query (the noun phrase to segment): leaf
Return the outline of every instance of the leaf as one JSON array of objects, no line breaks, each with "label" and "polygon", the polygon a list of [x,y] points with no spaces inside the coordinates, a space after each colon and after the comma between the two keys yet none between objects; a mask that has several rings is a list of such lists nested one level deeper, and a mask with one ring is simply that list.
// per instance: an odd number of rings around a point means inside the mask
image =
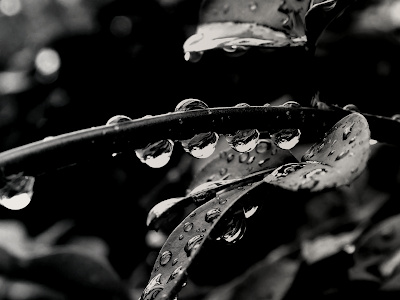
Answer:
[{"label": "leaf", "polygon": [[[239,183],[240,187],[223,192],[213,199],[200,206],[184,219],[176,229],[171,234],[162,248],[157,259],[151,274],[151,278],[140,299],[172,299],[180,290],[186,279],[187,273],[192,263],[208,239],[217,239],[226,233],[231,238],[240,238],[241,230],[240,226],[243,222],[245,217],[242,210],[243,202],[247,200],[250,195],[255,194],[259,195],[261,185],[267,190],[270,186],[266,185],[262,180],[251,185],[243,185],[243,181]],[[236,216],[232,215],[239,212]]]},{"label": "leaf", "polygon": [[358,113],[352,113],[342,119],[333,126],[331,130],[326,133],[324,138],[319,142],[313,145],[305,154],[302,159],[303,162],[295,164],[288,164],[280,167],[264,179],[266,182],[285,189],[296,191],[300,189],[308,190],[313,192],[322,190],[328,188],[332,188],[351,183],[354,179],[358,177],[365,168],[370,154],[369,142],[370,134],[369,127],[365,117]]},{"label": "leaf", "polygon": [[102,295],[116,296],[120,299],[131,299],[127,290],[111,267],[103,261],[98,260],[88,255],[70,250],[58,250],[46,255],[43,255],[24,260],[18,278],[27,280],[44,285],[56,290],[61,291],[68,295],[85,295],[89,296]]},{"label": "leaf", "polygon": [[241,178],[248,175],[265,169],[274,168],[283,164],[298,162],[298,160],[294,157],[290,151],[281,149],[274,144],[270,139],[261,139],[258,143],[257,147],[248,153],[239,153],[232,149],[228,149],[220,152],[219,157],[212,160],[199,172],[189,186],[189,191],[202,184],[211,181],[216,181],[224,179],[232,179]]}]

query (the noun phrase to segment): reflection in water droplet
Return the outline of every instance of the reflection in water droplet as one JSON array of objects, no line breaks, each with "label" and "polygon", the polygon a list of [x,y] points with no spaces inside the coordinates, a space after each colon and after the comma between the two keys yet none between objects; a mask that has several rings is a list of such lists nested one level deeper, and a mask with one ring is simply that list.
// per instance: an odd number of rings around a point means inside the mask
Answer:
[{"label": "reflection in water droplet", "polygon": [[259,141],[259,142],[256,147],[256,152],[260,154],[263,153],[264,153],[270,149],[271,147],[271,143],[269,141],[263,140],[264,141]]},{"label": "reflection in water droplet", "polygon": [[250,153],[241,153],[239,156],[239,162],[242,163],[246,162],[247,158],[248,160],[249,154]]},{"label": "reflection in water droplet", "polygon": [[25,208],[31,201],[33,194],[33,189],[35,178],[30,176],[24,176],[20,173],[15,175],[9,176],[3,179],[3,186],[0,190],[0,204],[7,208],[11,210],[19,210]]},{"label": "reflection in water droplet", "polygon": [[193,227],[193,223],[189,222],[187,222],[183,225],[183,229],[185,232],[189,232]]},{"label": "reflection in water droplet", "polygon": [[290,163],[277,168],[268,176],[270,176],[278,178],[285,177],[291,173],[302,168],[308,164],[304,163]]},{"label": "reflection in water droplet", "polygon": [[[349,104],[345,106],[342,108],[345,110],[347,110],[355,112],[360,112],[360,110],[353,104]],[[332,2],[334,2],[336,4],[333,0]]]},{"label": "reflection in water droplet", "polygon": [[228,169],[226,168],[221,168],[219,171],[220,175],[223,176],[227,173]]},{"label": "reflection in water droplet", "polygon": [[185,151],[189,153],[193,156],[197,158],[206,158],[212,155],[215,150],[219,137],[217,133],[213,132],[204,133],[196,134],[193,138],[181,141],[182,146]]},{"label": "reflection in water droplet", "polygon": [[163,286],[160,280],[162,274],[158,274],[150,280],[143,292],[139,300],[151,300],[155,298],[158,294],[158,293],[164,289],[164,284]]},{"label": "reflection in water droplet", "polygon": [[111,118],[107,121],[106,125],[113,125],[126,122],[129,121],[133,120],[132,119],[126,116],[122,115],[117,115]]},{"label": "reflection in water droplet", "polygon": [[215,219],[219,217],[221,213],[221,209],[219,208],[215,208],[208,211],[205,216],[205,221],[209,223],[213,222]]},{"label": "reflection in water droplet", "polygon": [[172,255],[171,251],[166,251],[162,253],[160,259],[160,264],[161,266],[165,266],[170,260],[172,256]]},{"label": "reflection in water droplet", "polygon": [[246,208],[243,208],[244,213],[245,217],[245,218],[249,218],[254,215],[257,210],[258,210],[258,206],[250,206]]},{"label": "reflection in water droplet", "polygon": [[146,163],[149,166],[153,168],[160,168],[166,165],[169,161],[172,154],[174,143],[169,139],[167,140],[162,140],[156,143],[148,144],[145,148],[141,149],[135,149],[135,153],[142,163]]},{"label": "reflection in water droplet", "polygon": [[229,223],[227,226],[228,229],[226,231],[219,239],[220,239],[228,243],[235,243],[241,239],[243,237],[246,230],[246,223],[245,218],[239,217],[234,217]]},{"label": "reflection in water droplet", "polygon": [[175,112],[182,112],[195,110],[200,109],[207,109],[208,107],[208,105],[202,101],[197,99],[189,98],[190,99],[181,100],[183,101],[179,102],[175,109]]},{"label": "reflection in water droplet", "polygon": [[182,240],[184,238],[183,234],[180,234],[178,238],[180,239],[178,240]]},{"label": "reflection in water droplet", "polygon": [[301,131],[298,129],[284,129],[282,130],[281,130],[275,134],[274,135],[275,142],[278,147],[282,149],[288,150],[293,148],[299,142],[301,134]]},{"label": "reflection in water droplet", "polygon": [[177,268],[171,273],[171,274],[167,281],[167,283],[175,279],[179,274],[183,272],[182,270],[182,266],[181,266]]},{"label": "reflection in water droplet", "polygon": [[349,144],[353,143],[356,139],[356,136],[352,137],[349,141]]},{"label": "reflection in water droplet", "polygon": [[191,257],[192,252],[196,250],[200,245],[201,241],[204,239],[204,235],[197,235],[193,237],[187,242],[187,243],[184,248],[184,250],[189,258],[190,255]]},{"label": "reflection in water droplet", "polygon": [[225,137],[230,147],[237,151],[242,153],[245,152],[249,152],[254,149],[257,145],[259,139],[259,135],[260,135],[259,131],[255,129],[248,129],[244,130],[239,130],[237,131],[233,134],[226,134]]},{"label": "reflection in water droplet", "polygon": [[178,258],[175,258],[172,263],[173,267],[178,261]]},{"label": "reflection in water droplet", "polygon": [[342,152],[336,157],[336,161],[341,159],[345,157],[349,152],[349,150],[346,150]]},{"label": "reflection in water droplet", "polygon": [[258,7],[258,4],[255,2],[253,1],[249,3],[249,9],[252,11],[256,11]]},{"label": "reflection in water droplet", "polygon": [[302,106],[297,102],[293,101],[292,101],[288,101],[283,104],[279,106],[284,107],[288,107],[297,108]]},{"label": "reflection in water droplet", "polygon": [[331,150],[328,154],[328,156],[331,156],[334,152],[335,154],[335,150]]},{"label": "reflection in water droplet", "polygon": [[235,157],[233,153],[230,153],[229,155],[228,153],[227,160],[228,163],[232,161],[234,158]]},{"label": "reflection in water droplet", "polygon": [[204,53],[203,51],[194,52],[185,52],[184,57],[185,61],[188,61],[194,63],[199,62],[202,57]]},{"label": "reflection in water droplet", "polygon": [[254,159],[255,161],[255,156],[252,156],[248,159],[247,164],[249,164],[253,163]]},{"label": "reflection in water droplet", "polygon": [[353,124],[345,128],[343,132],[343,140],[346,140],[349,136],[351,134],[354,124],[353,122]]}]

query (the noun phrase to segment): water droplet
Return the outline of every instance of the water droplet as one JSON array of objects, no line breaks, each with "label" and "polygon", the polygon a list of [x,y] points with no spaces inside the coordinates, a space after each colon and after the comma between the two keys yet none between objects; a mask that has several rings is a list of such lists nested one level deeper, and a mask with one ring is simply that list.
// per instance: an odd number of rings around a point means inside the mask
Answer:
[{"label": "water droplet", "polygon": [[241,239],[243,237],[246,230],[246,223],[245,218],[239,217],[234,217],[227,225],[227,229],[224,234],[220,237],[220,239],[228,243],[235,243]]},{"label": "water droplet", "polygon": [[173,280],[180,274],[184,271],[182,269],[184,268],[181,266],[177,268],[171,273],[171,274],[167,281],[167,283]]},{"label": "water droplet", "polygon": [[[43,141],[47,141],[52,140],[56,137],[53,136],[48,136],[44,138]],[[92,142],[93,144],[93,141]]]},{"label": "water droplet", "polygon": [[399,121],[400,123],[400,114],[396,114],[392,116],[391,119],[396,120],[394,121]]},{"label": "water droplet", "polygon": [[0,204],[7,208],[11,210],[19,210],[25,208],[31,201],[33,194],[33,189],[35,178],[30,176],[23,176],[23,172],[18,174],[9,176],[5,178],[4,186],[0,190]]},{"label": "water droplet", "polygon": [[221,209],[219,208],[215,208],[208,211],[205,216],[205,221],[209,223],[213,222],[215,219],[219,217],[221,213]]},{"label": "water droplet", "polygon": [[259,166],[262,166],[266,160],[260,160],[258,163]]},{"label": "water droplet", "polygon": [[325,144],[326,143],[322,143],[318,146],[317,151],[318,152],[319,152],[324,148]]},{"label": "water droplet", "polygon": [[293,148],[299,142],[301,134],[301,131],[298,129],[284,129],[282,130],[281,130],[275,134],[274,135],[275,142],[278,147],[282,149],[288,150]]},{"label": "water droplet", "polygon": [[214,180],[215,176],[216,175],[212,175],[205,181],[209,182]]},{"label": "water droplet", "polygon": [[351,173],[355,173],[358,169],[359,168],[353,168],[355,169],[351,169]]},{"label": "water droplet", "polygon": [[242,190],[245,189],[241,186],[237,187],[238,190]]},{"label": "water droplet", "polygon": [[206,232],[206,228],[205,228],[200,231],[205,232]]},{"label": "water droplet", "polygon": [[279,106],[283,107],[287,107],[298,108],[302,106],[298,103],[299,102],[292,101],[288,101],[283,104]]},{"label": "water droplet", "polygon": [[173,267],[178,261],[178,258],[175,258],[172,263]]},{"label": "water droplet", "polygon": [[227,201],[226,199],[220,199],[219,202],[220,205],[224,205]]},{"label": "water droplet", "polygon": [[204,235],[197,235],[193,237],[187,242],[187,243],[184,248],[184,250],[189,258],[190,255],[191,257],[192,252],[196,250],[200,245],[201,241],[204,239]]},{"label": "water droplet", "polygon": [[317,175],[324,175],[328,172],[327,171],[326,169],[318,168],[320,169],[316,169],[309,172],[304,175],[304,178],[311,178]]},{"label": "water droplet", "polygon": [[349,141],[349,144],[353,143],[356,139],[356,136],[352,137]]},{"label": "water droplet", "polygon": [[336,140],[335,139],[332,143],[332,146],[338,141]]},{"label": "water droplet", "polygon": [[244,213],[245,217],[245,218],[249,218],[254,215],[257,210],[258,210],[258,206],[250,206],[246,208],[243,208]]},{"label": "water droplet", "polygon": [[353,124],[345,128],[343,132],[343,140],[346,140],[349,136],[351,134],[354,124],[353,122]]},{"label": "water droplet", "polygon": [[193,227],[193,223],[189,222],[187,222],[183,225],[183,229],[185,232],[189,232]]},{"label": "water droplet", "polygon": [[182,284],[182,288],[186,286],[187,284],[187,282],[185,282]]},{"label": "water droplet", "polygon": [[334,152],[335,154],[335,150],[331,150],[328,154],[328,156],[331,156]]},{"label": "water droplet", "polygon": [[174,143],[170,139],[166,140],[162,140],[158,142],[149,144],[143,149],[135,149],[135,153],[142,163],[146,163],[149,166],[153,168],[160,168],[166,165],[169,161],[172,154]]},{"label": "water droplet", "polygon": [[223,176],[227,173],[228,169],[226,168],[222,168],[219,170],[219,174],[222,176]]},{"label": "water droplet", "polygon": [[305,163],[290,163],[279,167],[273,171],[270,175],[271,176],[276,178],[280,178],[285,177],[291,173],[292,173],[297,170],[301,169],[307,164]]},{"label": "water droplet", "polygon": [[305,189],[309,190],[315,187],[319,182],[319,181],[311,177],[303,180],[300,184],[298,188],[301,189]]},{"label": "water droplet", "polygon": [[252,11],[256,11],[258,7],[258,4],[255,2],[253,1],[249,3],[249,9]]},{"label": "water droplet", "polygon": [[235,157],[233,153],[230,153],[229,155],[228,153],[227,160],[228,163],[232,161],[234,158]]},{"label": "water droplet", "polygon": [[203,51],[195,51],[191,52],[185,52],[184,57],[185,61],[188,61],[194,63],[199,62],[202,57],[204,53]]},{"label": "water droplet", "polygon": [[256,152],[260,154],[263,153],[264,153],[270,149],[271,148],[271,144],[270,142],[266,140],[262,140],[262,141],[260,140],[257,145],[256,148]]},{"label": "water droplet", "polygon": [[182,112],[195,110],[200,109],[207,109],[208,107],[208,105],[202,101],[197,99],[189,98],[190,99],[181,100],[183,101],[179,102],[175,109],[175,112]]},{"label": "water droplet", "polygon": [[200,228],[199,228],[194,231],[199,232],[200,232]]},{"label": "water droplet", "polygon": [[342,152],[336,157],[336,161],[341,159],[345,157],[349,152],[349,150],[346,150]]},{"label": "water droplet", "polygon": [[161,266],[165,266],[170,260],[172,256],[172,255],[171,251],[166,251],[162,253],[160,259],[160,264]]},{"label": "water droplet", "polygon": [[349,104],[345,106],[342,108],[345,110],[356,112],[360,112],[360,110],[353,104]]},{"label": "water droplet", "polygon": [[374,145],[378,143],[378,141],[373,139],[370,139],[369,142],[370,145]]},{"label": "water droplet", "polygon": [[183,234],[180,234],[178,238],[180,239],[178,240],[182,240],[184,238]]},{"label": "water droplet", "polygon": [[143,292],[139,300],[150,300],[155,299],[155,298],[158,294],[160,292],[164,289],[164,284],[163,286],[160,279],[162,274],[158,274],[150,280]]},{"label": "water droplet", "polygon": [[277,148],[273,148],[271,152],[271,154],[272,156],[276,154],[278,151],[278,149]]},{"label": "water droplet", "polygon": [[259,135],[260,135],[259,131],[255,129],[248,129],[244,130],[239,130],[237,131],[233,134],[226,134],[225,137],[230,147],[237,151],[242,153],[245,152],[249,152],[253,150],[257,145],[259,139]]},{"label": "water droplet", "polygon": [[249,156],[249,153],[245,152],[247,153],[241,153],[239,156],[239,162],[242,163],[246,162]]},{"label": "water droplet", "polygon": [[113,125],[126,122],[128,121],[132,121],[132,119],[126,116],[122,115],[117,115],[111,118],[107,121],[106,125]]},{"label": "water droplet", "polygon": [[254,159],[255,161],[255,156],[252,156],[248,159],[247,164],[249,164],[253,163]]},{"label": "water droplet", "polygon": [[192,212],[194,213],[190,214],[190,217],[193,218],[196,214],[196,212]]},{"label": "water droplet", "polygon": [[193,138],[181,141],[182,146],[185,151],[189,153],[193,156],[197,158],[206,158],[212,155],[215,150],[219,137],[217,133],[213,132],[204,133],[196,134]]}]

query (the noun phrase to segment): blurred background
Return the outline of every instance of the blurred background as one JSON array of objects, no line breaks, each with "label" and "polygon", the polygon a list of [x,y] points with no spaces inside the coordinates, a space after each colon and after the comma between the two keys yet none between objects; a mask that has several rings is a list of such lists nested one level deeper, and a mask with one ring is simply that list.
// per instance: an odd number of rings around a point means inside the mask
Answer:
[{"label": "blurred background", "polygon": [[[234,58],[217,51],[207,52],[197,64],[184,61],[182,46],[185,40],[195,32],[200,0],[0,0],[0,151],[64,133],[105,124],[109,118],[120,113],[134,119],[173,111],[177,103],[186,98],[197,98],[207,103],[210,107],[232,106],[243,101],[251,105],[278,104],[290,100],[309,106],[309,86],[318,85],[322,101],[339,105],[354,104],[363,112],[390,116],[400,112],[398,85],[400,66],[400,0],[359,0],[330,25],[321,38],[316,53],[316,71],[309,68],[302,52],[294,50],[289,55],[278,52],[266,53],[253,49],[243,56]],[[193,161],[177,146],[167,167],[160,169],[151,169],[139,161],[133,153],[125,153],[96,163],[65,169],[36,179],[33,201],[22,211],[12,211],[0,206],[0,227],[5,228],[1,244],[12,244],[22,237],[18,235],[26,230],[25,240],[34,239],[53,227],[55,245],[78,244],[101,252],[125,281],[133,280],[132,286],[142,288],[146,283],[154,260],[166,236],[147,231],[145,224],[147,213],[153,205],[162,200],[183,195],[193,172]],[[383,153],[373,157],[368,174],[379,174],[374,182],[376,190],[391,191],[398,181],[399,160],[395,149],[384,145],[377,145],[374,153]],[[390,163],[391,171],[383,170]],[[11,235],[12,229],[20,233]]]}]

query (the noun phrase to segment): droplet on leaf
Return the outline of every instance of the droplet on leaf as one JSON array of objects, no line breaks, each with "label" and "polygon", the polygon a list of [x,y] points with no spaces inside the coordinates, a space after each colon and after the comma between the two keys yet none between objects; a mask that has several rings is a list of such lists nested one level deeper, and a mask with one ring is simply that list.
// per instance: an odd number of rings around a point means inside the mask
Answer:
[{"label": "droplet on leaf", "polygon": [[184,250],[189,258],[190,255],[191,257],[192,252],[196,250],[199,246],[201,241],[203,240],[204,236],[205,235],[197,235],[193,237],[187,242],[187,243],[184,248]]},{"label": "droplet on leaf", "polygon": [[172,255],[171,251],[167,251],[163,252],[160,258],[160,264],[161,266],[165,266],[170,260],[172,256]]},{"label": "droplet on leaf", "polygon": [[208,211],[205,216],[205,221],[209,223],[212,223],[215,219],[219,217],[221,213],[221,209],[219,208],[215,208]]},{"label": "droplet on leaf", "polygon": [[150,280],[148,284],[144,290],[139,300],[150,300],[155,299],[155,298],[158,294],[158,293],[164,289],[164,285],[162,285],[161,280],[161,274],[158,274]]},{"label": "droplet on leaf", "polygon": [[133,120],[132,119],[126,116],[122,115],[117,115],[111,118],[107,121],[106,125],[113,125],[126,122],[129,121]]},{"label": "droplet on leaf", "polygon": [[345,110],[347,110],[355,112],[360,112],[360,110],[353,104],[349,104],[345,106],[342,108]]},{"label": "droplet on leaf", "polygon": [[183,225],[183,229],[185,232],[189,232],[193,227],[193,223],[189,222],[187,222]]}]

